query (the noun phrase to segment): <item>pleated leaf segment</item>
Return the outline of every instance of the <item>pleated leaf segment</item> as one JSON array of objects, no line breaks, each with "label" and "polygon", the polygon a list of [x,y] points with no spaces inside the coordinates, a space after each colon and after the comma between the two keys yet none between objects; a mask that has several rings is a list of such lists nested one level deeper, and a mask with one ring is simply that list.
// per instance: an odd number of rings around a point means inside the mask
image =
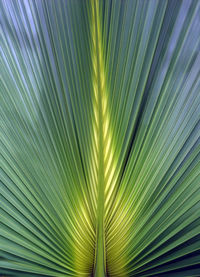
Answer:
[{"label": "pleated leaf segment", "polygon": [[0,276],[33,277],[93,276],[97,277],[154,276],[200,276],[200,249],[199,244],[200,212],[200,135],[200,0],[122,0],[0,0],[1,33],[0,49],[1,53],[0,66],[1,73],[0,92]]}]

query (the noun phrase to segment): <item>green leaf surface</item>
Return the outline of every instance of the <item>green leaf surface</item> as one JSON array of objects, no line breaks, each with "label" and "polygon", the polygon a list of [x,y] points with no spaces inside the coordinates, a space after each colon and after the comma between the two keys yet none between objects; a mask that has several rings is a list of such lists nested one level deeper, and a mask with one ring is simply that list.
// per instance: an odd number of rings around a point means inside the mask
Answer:
[{"label": "green leaf surface", "polygon": [[122,0],[0,0],[1,39],[0,44],[1,57],[0,62],[0,265],[0,276],[29,277],[93,276],[97,277],[154,276],[200,276],[200,75],[200,0]]}]

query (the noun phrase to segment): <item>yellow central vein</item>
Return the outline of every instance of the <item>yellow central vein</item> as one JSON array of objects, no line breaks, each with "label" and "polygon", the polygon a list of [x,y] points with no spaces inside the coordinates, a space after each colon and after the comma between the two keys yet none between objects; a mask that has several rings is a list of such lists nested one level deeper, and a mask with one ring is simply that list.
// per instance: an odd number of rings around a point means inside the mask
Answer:
[{"label": "yellow central vein", "polygon": [[97,198],[97,208],[96,231],[96,242],[94,271],[96,277],[101,277],[105,276],[106,268],[106,260],[105,237],[105,224],[106,208],[115,183],[113,179],[116,167],[113,160],[113,151],[111,139],[112,138],[110,130],[110,119],[108,109],[107,96],[105,71],[101,33],[101,28],[99,8],[98,1],[91,1],[92,5],[92,19],[91,30],[93,50],[92,53],[93,73],[93,77],[94,101],[94,110],[95,120],[93,128],[94,128],[95,147],[96,151],[95,156],[97,171],[97,188],[96,192]]},{"label": "yellow central vein", "polygon": [[103,101],[102,101],[104,94],[103,73],[104,75],[103,68],[104,68],[102,54],[102,50],[100,33],[100,29],[99,14],[98,5],[96,1],[94,1],[92,6],[93,15],[92,13],[93,21],[93,29],[92,36],[94,48],[94,52],[93,63],[95,76],[93,81],[94,87],[95,96],[96,104],[96,109],[95,113],[97,122],[96,121],[97,142],[98,160],[97,165],[98,169],[97,178],[97,212],[96,233],[96,237],[95,270],[95,277],[101,277],[105,275],[105,243],[104,220],[104,182],[105,178],[104,173],[104,146],[103,123]]}]

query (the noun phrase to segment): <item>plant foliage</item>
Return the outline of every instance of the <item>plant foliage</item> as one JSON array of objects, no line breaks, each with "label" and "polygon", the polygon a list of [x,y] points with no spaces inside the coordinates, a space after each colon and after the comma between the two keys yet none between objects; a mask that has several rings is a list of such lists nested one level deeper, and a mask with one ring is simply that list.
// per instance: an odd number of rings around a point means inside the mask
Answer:
[{"label": "plant foliage", "polygon": [[200,276],[200,135],[200,0],[194,0],[22,0],[0,0],[1,35],[0,132],[1,169],[0,196],[0,276],[56,276],[112,276]]}]

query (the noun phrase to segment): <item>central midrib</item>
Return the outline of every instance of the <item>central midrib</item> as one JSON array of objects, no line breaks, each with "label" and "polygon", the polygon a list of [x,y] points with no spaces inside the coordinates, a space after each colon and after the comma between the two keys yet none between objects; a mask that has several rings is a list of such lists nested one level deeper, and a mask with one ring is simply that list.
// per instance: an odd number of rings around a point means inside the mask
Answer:
[{"label": "central midrib", "polygon": [[97,188],[97,211],[96,234],[96,253],[95,258],[96,256],[95,265],[95,277],[101,277],[105,276],[105,262],[106,258],[105,244],[104,218],[104,199],[105,179],[104,156],[104,148],[103,113],[103,102],[102,104],[103,96],[103,89],[102,70],[103,72],[102,53],[100,31],[99,12],[98,5],[98,1],[93,1],[93,12],[95,27],[95,35],[94,42],[96,61],[96,71],[97,93],[97,99],[98,121],[97,123],[98,127],[98,168],[97,177],[98,175],[97,183],[98,181]]}]

